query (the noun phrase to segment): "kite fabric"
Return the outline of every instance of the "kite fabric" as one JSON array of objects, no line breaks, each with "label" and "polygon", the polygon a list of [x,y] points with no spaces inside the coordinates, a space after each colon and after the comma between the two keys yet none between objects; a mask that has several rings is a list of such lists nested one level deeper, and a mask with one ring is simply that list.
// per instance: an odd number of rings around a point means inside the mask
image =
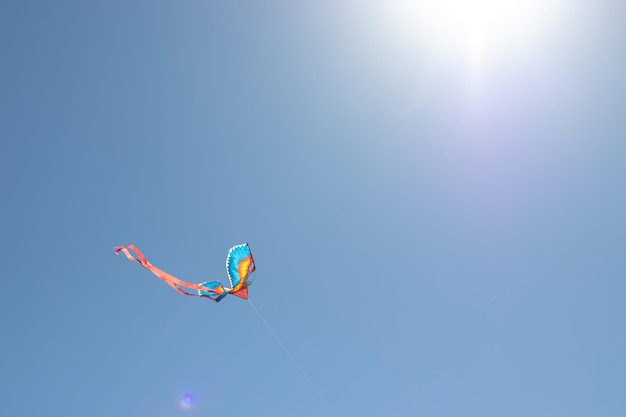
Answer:
[{"label": "kite fabric", "polygon": [[[233,247],[229,250],[226,262],[227,274],[230,282],[231,288],[226,288],[218,281],[214,281],[195,284],[183,281],[164,271],[156,267],[147,261],[146,257],[133,244],[115,247],[115,253],[123,252],[127,259],[137,262],[143,267],[149,270],[159,278],[165,282],[178,292],[184,295],[193,296],[199,296],[211,299],[218,302],[230,293],[244,299],[248,299],[248,287],[250,284],[249,278],[251,273],[255,270],[254,260],[248,244],[244,243]],[[198,293],[185,291],[183,288],[194,290]],[[134,252],[135,256],[130,252]]]}]

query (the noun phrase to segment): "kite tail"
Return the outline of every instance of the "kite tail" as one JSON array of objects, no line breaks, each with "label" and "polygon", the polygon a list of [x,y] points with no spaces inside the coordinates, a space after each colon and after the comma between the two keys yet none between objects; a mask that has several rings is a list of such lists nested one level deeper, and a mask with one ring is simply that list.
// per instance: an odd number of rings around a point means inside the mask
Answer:
[{"label": "kite tail", "polygon": [[[183,281],[164,271],[152,265],[141,252],[133,244],[122,246],[118,246],[114,247],[115,253],[123,252],[127,259],[134,261],[150,271],[159,278],[165,282],[178,292],[184,295],[191,296],[196,296],[200,294],[189,293],[180,287],[211,293],[218,295],[220,294],[218,291],[199,285]],[[133,256],[130,251],[133,251],[137,257]]]}]

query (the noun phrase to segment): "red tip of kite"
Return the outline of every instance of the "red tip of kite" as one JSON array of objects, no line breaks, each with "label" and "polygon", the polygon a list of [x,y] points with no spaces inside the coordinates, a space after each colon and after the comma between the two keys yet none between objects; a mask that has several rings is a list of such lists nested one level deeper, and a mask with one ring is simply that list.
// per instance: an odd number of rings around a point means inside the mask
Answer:
[{"label": "red tip of kite", "polygon": [[245,286],[238,291],[230,293],[244,299],[248,299],[248,288]]}]

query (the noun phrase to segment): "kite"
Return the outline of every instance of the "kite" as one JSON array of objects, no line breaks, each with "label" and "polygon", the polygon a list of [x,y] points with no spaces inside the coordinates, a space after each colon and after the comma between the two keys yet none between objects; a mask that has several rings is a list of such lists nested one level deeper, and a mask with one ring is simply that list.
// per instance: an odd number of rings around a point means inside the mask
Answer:
[{"label": "kite", "polygon": [[[244,243],[233,247],[229,250],[226,261],[227,274],[230,282],[230,288],[226,288],[218,281],[203,282],[199,284],[195,284],[183,281],[164,271],[152,265],[140,251],[133,244],[115,247],[115,253],[123,252],[129,260],[137,262],[143,267],[149,270],[179,293],[190,296],[198,296],[211,299],[218,302],[230,293],[244,299],[248,299],[248,286],[252,283],[248,280],[251,274],[255,269],[255,263],[248,244]],[[197,292],[187,292],[183,288],[194,290]],[[135,252],[135,257],[131,252]]]}]

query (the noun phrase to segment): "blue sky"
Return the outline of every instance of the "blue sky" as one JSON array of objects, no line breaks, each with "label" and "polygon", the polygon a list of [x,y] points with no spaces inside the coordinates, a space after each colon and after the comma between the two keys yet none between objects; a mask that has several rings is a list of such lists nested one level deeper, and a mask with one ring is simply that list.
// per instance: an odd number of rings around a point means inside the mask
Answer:
[{"label": "blue sky", "polygon": [[[625,306],[626,109],[626,3],[615,1],[526,1],[533,7],[509,13],[488,2],[411,3],[406,0],[273,2],[213,1],[4,2],[0,8],[0,137],[0,245],[4,277],[0,300],[0,414],[10,416],[321,416],[574,417],[626,415],[626,310]],[[113,254],[113,245],[135,243],[154,264],[191,283],[225,278],[224,261],[229,246],[249,241],[258,267],[250,298],[316,388],[309,383],[245,301],[232,297],[218,303],[179,295],[145,270]],[[195,397],[191,408],[179,406],[185,394]]]}]

